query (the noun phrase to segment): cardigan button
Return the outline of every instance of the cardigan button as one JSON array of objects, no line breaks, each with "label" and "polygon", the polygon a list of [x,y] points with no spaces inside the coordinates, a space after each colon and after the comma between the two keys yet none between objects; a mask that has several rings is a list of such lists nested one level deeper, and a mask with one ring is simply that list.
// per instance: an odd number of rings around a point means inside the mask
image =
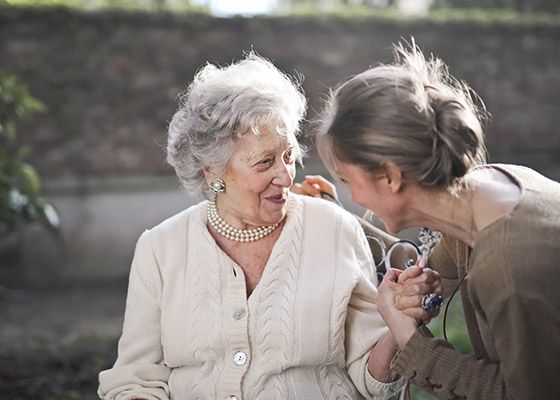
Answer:
[{"label": "cardigan button", "polygon": [[234,357],[233,360],[236,365],[241,366],[245,364],[247,360],[247,354],[241,351],[234,353]]},{"label": "cardigan button", "polygon": [[239,320],[243,318],[244,317],[246,312],[245,309],[239,309],[234,312],[233,317],[235,320]]}]

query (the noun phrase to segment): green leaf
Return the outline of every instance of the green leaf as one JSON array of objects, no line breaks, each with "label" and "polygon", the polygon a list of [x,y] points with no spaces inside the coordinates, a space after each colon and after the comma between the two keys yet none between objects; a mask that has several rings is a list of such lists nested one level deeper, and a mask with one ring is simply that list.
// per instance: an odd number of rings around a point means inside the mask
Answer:
[{"label": "green leaf", "polygon": [[29,190],[29,193],[34,194],[38,194],[40,191],[40,179],[35,169],[30,165],[26,163],[20,163],[20,172],[24,178],[27,185],[26,185]]},{"label": "green leaf", "polygon": [[51,226],[57,227],[59,223],[58,215],[52,205],[39,197],[41,188],[39,175],[31,165],[22,161],[29,152],[29,148],[17,146],[16,140],[16,125],[19,120],[35,112],[44,111],[45,105],[31,96],[26,87],[12,74],[0,69],[0,237],[20,229],[24,224],[38,220],[44,220]]},{"label": "green leaf", "polygon": [[15,121],[5,121],[3,125],[3,131],[5,134],[8,140],[11,141],[15,140],[16,132],[16,130]]}]

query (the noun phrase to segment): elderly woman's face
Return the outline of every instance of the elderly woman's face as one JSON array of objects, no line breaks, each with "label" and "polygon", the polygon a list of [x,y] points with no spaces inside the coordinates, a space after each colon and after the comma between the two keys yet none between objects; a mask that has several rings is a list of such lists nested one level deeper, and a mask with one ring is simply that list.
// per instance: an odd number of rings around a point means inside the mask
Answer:
[{"label": "elderly woman's face", "polygon": [[231,224],[239,228],[245,228],[251,226],[271,225],[282,220],[286,216],[289,191],[295,176],[295,158],[297,142],[293,135],[285,136],[279,134],[275,129],[262,127],[258,135],[249,132],[235,140],[234,152],[229,162],[225,173],[222,177],[226,184],[226,191],[219,194],[217,199],[219,214]]}]

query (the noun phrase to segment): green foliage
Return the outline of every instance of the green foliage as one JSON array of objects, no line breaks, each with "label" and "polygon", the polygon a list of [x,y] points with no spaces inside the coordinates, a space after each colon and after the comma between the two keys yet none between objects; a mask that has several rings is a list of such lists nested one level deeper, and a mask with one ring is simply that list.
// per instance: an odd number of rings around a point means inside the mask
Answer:
[{"label": "green foliage", "polygon": [[21,228],[24,224],[34,221],[41,221],[51,227],[58,227],[58,216],[53,206],[40,196],[40,179],[35,169],[23,160],[29,152],[29,147],[21,147],[16,144],[16,125],[17,121],[35,112],[42,111],[45,107],[30,95],[26,87],[19,82],[16,77],[0,69],[0,238]]},{"label": "green foliage", "polygon": [[468,334],[466,323],[464,316],[460,292],[457,292],[449,304],[445,303],[439,315],[430,323],[429,327],[435,337],[444,337],[443,331],[444,321],[444,312],[448,306],[447,317],[445,324],[448,341],[458,350],[464,354],[473,354],[473,349]]},{"label": "green foliage", "polygon": [[[319,15],[325,12],[338,15],[383,15],[404,17],[399,11],[398,1],[392,0],[333,0],[326,2],[319,0],[279,0],[280,9],[289,10],[289,14],[302,15]],[[514,14],[525,14],[529,13],[544,14],[560,14],[560,2],[556,0],[434,0],[427,6],[433,11],[439,12],[439,16],[448,14],[442,14],[441,11],[454,11],[453,16],[476,9],[479,15],[481,11],[486,12],[490,15],[499,15],[503,12]]]},{"label": "green foliage", "polygon": [[59,7],[61,6],[85,10],[104,9],[123,9],[130,10],[153,11],[191,12],[202,13],[208,13],[208,8],[194,4],[189,0],[182,0],[178,1],[168,0],[0,0],[0,5],[5,4],[12,6],[45,7]]},{"label": "green foliage", "polygon": [[[525,12],[512,8],[489,8],[468,6],[464,8],[441,6],[441,2],[436,1],[428,13],[419,15],[406,15],[399,12],[397,8],[392,5],[386,6],[375,6],[359,4],[347,4],[337,3],[331,6],[326,10],[318,3],[314,1],[302,1],[291,4],[286,15],[301,17],[320,17],[350,19],[356,19],[363,18],[370,19],[374,18],[399,22],[404,21],[423,21],[441,23],[460,23],[464,22],[485,25],[525,25],[560,26],[560,15],[536,9]],[[277,10],[275,15],[285,15],[286,11]]]},{"label": "green foliage", "polygon": [[560,2],[557,0],[435,0],[433,4],[433,8],[462,9],[492,9],[515,10],[521,12],[559,13],[560,13]]},{"label": "green foliage", "polygon": [[491,25],[499,24],[508,25],[528,25],[526,24],[545,26],[556,26],[560,25],[560,19],[558,15],[549,13],[537,12],[524,13],[511,9],[490,9],[476,8],[460,9],[434,8],[429,14],[428,18],[433,21],[446,22],[472,22],[480,24]]}]

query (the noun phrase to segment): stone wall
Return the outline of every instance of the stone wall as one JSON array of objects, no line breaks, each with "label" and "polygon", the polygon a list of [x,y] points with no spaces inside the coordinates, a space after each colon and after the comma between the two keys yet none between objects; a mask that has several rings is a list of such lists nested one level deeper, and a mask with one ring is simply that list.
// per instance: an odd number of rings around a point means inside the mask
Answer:
[{"label": "stone wall", "polygon": [[487,132],[492,160],[529,164],[555,178],[560,178],[560,53],[559,49],[560,25],[544,26],[516,23],[487,24],[462,22],[450,23],[424,21],[400,22],[385,19],[324,17],[220,19],[202,15],[180,16],[114,12],[81,13],[62,9],[40,10],[0,8],[0,66],[20,75],[32,93],[47,105],[48,111],[21,126],[21,139],[35,148],[31,159],[42,173],[50,177],[102,176],[170,173],[163,156],[166,124],[175,108],[176,95],[185,87],[197,68],[207,61],[226,64],[252,48],[272,60],[284,71],[302,73],[306,78],[304,86],[311,103],[309,117],[313,118],[328,87],[368,66],[391,59],[390,44],[413,34],[426,52],[432,52],[446,60],[455,75],[468,81],[483,98],[494,118]]},{"label": "stone wall", "polygon": [[[196,69],[206,62],[227,63],[252,49],[269,58],[284,71],[305,75],[304,87],[310,100],[309,119],[313,119],[328,88],[347,77],[377,63],[391,61],[391,43],[413,35],[426,52],[432,52],[446,60],[455,75],[469,82],[485,100],[493,119],[487,131],[491,161],[527,164],[556,179],[560,179],[560,50],[560,24],[545,26],[515,23],[487,24],[468,22],[445,23],[422,20],[405,22],[374,18],[344,18],[324,17],[220,19],[202,15],[162,15],[116,12],[83,13],[61,9],[21,9],[0,7],[0,67],[15,73],[28,85],[30,92],[47,105],[47,111],[19,125],[20,140],[34,149],[30,159],[43,175],[48,196],[60,209],[66,248],[62,267],[51,240],[37,227],[23,234],[23,272],[36,283],[62,276],[73,279],[112,278],[126,276],[136,239],[142,231],[197,200],[181,193],[169,167],[165,163],[164,150],[166,125],[174,111],[177,93],[185,88]],[[313,152],[306,173],[324,172]]]}]

